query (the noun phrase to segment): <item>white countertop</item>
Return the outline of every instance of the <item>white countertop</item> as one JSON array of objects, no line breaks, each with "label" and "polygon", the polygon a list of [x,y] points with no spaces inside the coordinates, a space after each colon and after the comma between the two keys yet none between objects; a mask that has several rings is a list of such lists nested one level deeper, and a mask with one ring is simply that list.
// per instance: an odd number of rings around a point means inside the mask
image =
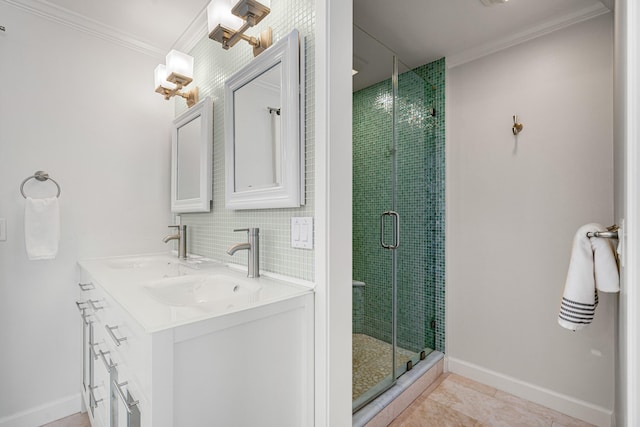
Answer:
[{"label": "white countertop", "polygon": [[[77,262],[87,275],[88,279],[94,281],[135,319],[148,334],[208,319],[242,311],[284,300],[313,292],[313,283],[265,273],[258,278],[246,278],[246,266],[241,270],[222,263],[198,257],[194,257],[182,262],[174,256],[163,254],[146,254],[84,260]],[[229,304],[185,305],[178,302],[174,305],[166,304],[155,297],[144,287],[158,280],[170,277],[188,276],[191,275],[222,275],[240,284],[247,284],[254,288],[258,286],[259,290],[253,294],[250,302]]]}]

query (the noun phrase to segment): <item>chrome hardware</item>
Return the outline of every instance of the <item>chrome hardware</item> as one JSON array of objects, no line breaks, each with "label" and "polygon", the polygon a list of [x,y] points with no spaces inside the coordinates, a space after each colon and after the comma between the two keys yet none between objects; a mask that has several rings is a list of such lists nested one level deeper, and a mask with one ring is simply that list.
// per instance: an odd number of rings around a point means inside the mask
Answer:
[{"label": "chrome hardware", "polygon": [[[386,211],[381,214],[380,219],[380,241],[382,248],[394,250],[398,248],[400,244],[400,221],[399,214],[394,211]],[[390,245],[385,243],[384,238],[384,221],[386,216],[393,217],[395,222],[394,235],[394,243]]]},{"label": "chrome hardware", "polygon": [[117,364],[112,362],[111,363],[107,361],[106,356],[108,354],[110,354],[110,350],[105,352],[101,350],[100,350],[98,355],[99,355],[103,362],[108,373],[111,373],[111,369],[118,365]]},{"label": "chrome hardware", "polygon": [[84,324],[88,326],[95,322],[91,321],[93,320],[89,320],[90,317],[92,317],[92,315],[84,313],[86,314],[82,314],[81,318],[82,316],[84,323]]},{"label": "chrome hardware", "polygon": [[95,348],[96,347],[100,345],[100,343],[90,343],[89,346],[90,353],[94,354],[93,355],[94,360],[97,360],[99,356],[98,352],[97,354]]},{"label": "chrome hardware", "polygon": [[124,404],[127,411],[130,415],[132,412],[132,408],[138,404],[139,400],[132,401],[128,401],[128,400],[125,395],[121,388],[122,387],[128,385],[128,381],[127,381],[120,383],[113,381],[113,385],[114,385],[117,392],[117,393]]},{"label": "chrome hardware", "polygon": [[587,232],[587,237],[592,238],[590,237],[607,238],[611,238],[615,239],[619,238],[618,231],[620,226],[614,225],[611,226],[607,227],[607,231],[605,231]]},{"label": "chrome hardware", "polygon": [[102,398],[98,400],[95,396],[94,391],[96,389],[101,386],[90,386],[89,388],[89,392],[91,396],[91,401],[95,403],[95,406],[92,407],[97,408],[98,404],[99,403],[103,401],[104,399]]},{"label": "chrome hardware", "polygon": [[[87,301],[76,301],[75,303],[79,311],[84,311],[86,309]],[[83,305],[84,305],[84,307],[80,307]]]},{"label": "chrome hardware", "polygon": [[35,171],[34,175],[30,176],[24,180],[22,182],[20,186],[20,191],[25,200],[27,197],[24,192],[24,187],[25,183],[31,179],[35,179],[42,182],[49,180],[55,184],[57,188],[57,197],[59,197],[61,193],[61,189],[59,184],[44,171]]},{"label": "chrome hardware", "polygon": [[187,238],[186,225],[169,225],[168,228],[176,228],[177,230],[176,234],[168,235],[163,238],[163,242],[167,243],[172,240],[178,240],[178,259],[187,259]]},{"label": "chrome hardware", "polygon": [[93,283],[91,282],[87,283],[78,283],[78,285],[82,291],[87,291],[95,289],[95,287]]},{"label": "chrome hardware", "polygon": [[89,305],[90,304],[94,311],[97,311],[103,309],[105,308],[102,306],[96,306],[97,303],[101,303],[103,301],[99,300],[88,300]]},{"label": "chrome hardware", "polygon": [[259,228],[244,228],[242,229],[234,229],[233,232],[246,231],[248,236],[248,242],[235,244],[228,248],[226,252],[230,255],[234,255],[239,250],[248,250],[248,272],[247,277],[252,278],[257,278],[260,276],[259,271]]},{"label": "chrome hardware", "polygon": [[122,342],[127,340],[127,337],[117,338],[113,331],[114,330],[120,328],[117,326],[110,327],[108,324],[104,326],[110,336],[113,340],[117,346],[120,346]]}]

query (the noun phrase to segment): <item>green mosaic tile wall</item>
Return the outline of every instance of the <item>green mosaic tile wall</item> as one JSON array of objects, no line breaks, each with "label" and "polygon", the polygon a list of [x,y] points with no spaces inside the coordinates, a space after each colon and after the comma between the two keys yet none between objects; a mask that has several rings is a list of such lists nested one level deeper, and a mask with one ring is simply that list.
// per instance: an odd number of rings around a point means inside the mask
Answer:
[{"label": "green mosaic tile wall", "polygon": [[[199,87],[200,99],[210,95],[213,101],[214,129],[213,154],[213,210],[208,213],[182,214],[182,222],[188,226],[188,252],[224,261],[247,265],[247,252],[242,251],[233,256],[226,255],[226,249],[231,245],[246,239],[246,233],[234,233],[233,228],[260,227],[260,258],[261,269],[310,281],[314,281],[314,250],[292,249],[290,242],[290,218],[295,216],[314,217],[314,176],[315,154],[314,150],[315,60],[315,4],[313,0],[272,0],[270,14],[254,28],[248,30],[247,34],[256,35],[268,26],[272,26],[274,43],[297,28],[305,42],[306,76],[305,153],[305,206],[299,208],[232,211],[225,208],[224,173],[224,82],[253,59],[251,47],[243,41],[230,50],[224,50],[219,43],[212,41],[205,35],[189,53],[194,57],[194,83]],[[183,100],[176,101],[176,116],[187,108]]]},{"label": "green mosaic tile wall", "polygon": [[[400,245],[398,251],[398,346],[417,352],[425,347],[444,351],[445,175],[445,60],[441,59],[400,75],[398,88],[397,165],[396,199],[401,222]],[[391,81],[387,80],[353,93],[353,279],[365,282],[364,306],[360,328],[363,333],[390,342],[391,338],[392,300],[392,260],[390,252],[380,246],[380,213],[392,208],[393,168],[392,123],[392,94]],[[392,237],[386,236],[385,241],[390,242]]]}]

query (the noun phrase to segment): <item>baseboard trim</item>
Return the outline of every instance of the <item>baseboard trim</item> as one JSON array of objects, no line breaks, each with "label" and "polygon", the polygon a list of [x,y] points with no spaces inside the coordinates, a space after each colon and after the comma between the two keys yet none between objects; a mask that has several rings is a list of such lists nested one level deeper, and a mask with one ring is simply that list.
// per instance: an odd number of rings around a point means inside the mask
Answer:
[{"label": "baseboard trim", "polygon": [[0,427],[27,427],[40,426],[82,411],[81,395],[78,393],[71,396],[65,397],[34,408],[5,417],[0,418]]},{"label": "baseboard trim", "polygon": [[613,411],[530,383],[487,369],[465,361],[446,356],[448,371],[482,383],[552,409],[575,418],[585,421],[600,427],[614,427]]}]

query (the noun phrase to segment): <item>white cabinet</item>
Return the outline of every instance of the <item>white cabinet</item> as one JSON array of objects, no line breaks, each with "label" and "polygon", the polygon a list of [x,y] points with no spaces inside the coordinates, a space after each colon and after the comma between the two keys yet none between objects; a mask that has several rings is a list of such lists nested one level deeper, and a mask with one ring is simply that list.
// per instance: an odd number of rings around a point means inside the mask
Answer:
[{"label": "white cabinet", "polygon": [[129,301],[114,298],[109,292],[110,287],[102,277],[95,275],[81,264],[81,283],[91,283],[93,288],[80,292],[83,319],[91,321],[83,327],[85,353],[83,376],[87,391],[83,393],[93,427],[171,427],[175,426],[206,427],[217,425],[228,427],[301,427],[313,425],[313,291],[297,292],[288,297],[227,314],[215,315],[154,330],[146,329],[136,320]]},{"label": "white cabinet", "polygon": [[[81,294],[78,303],[83,321],[83,398],[93,427],[137,427],[142,425],[130,415],[141,412],[137,405],[145,405],[147,401],[139,401],[135,398],[136,392],[131,390],[137,386],[135,381],[131,382],[125,378],[131,371],[129,354],[133,352],[128,349],[121,349],[122,343],[127,341],[128,337],[120,334],[130,332],[126,318],[119,312],[119,308],[100,286],[83,273],[80,281]],[[127,405],[123,404],[126,398]]]}]

